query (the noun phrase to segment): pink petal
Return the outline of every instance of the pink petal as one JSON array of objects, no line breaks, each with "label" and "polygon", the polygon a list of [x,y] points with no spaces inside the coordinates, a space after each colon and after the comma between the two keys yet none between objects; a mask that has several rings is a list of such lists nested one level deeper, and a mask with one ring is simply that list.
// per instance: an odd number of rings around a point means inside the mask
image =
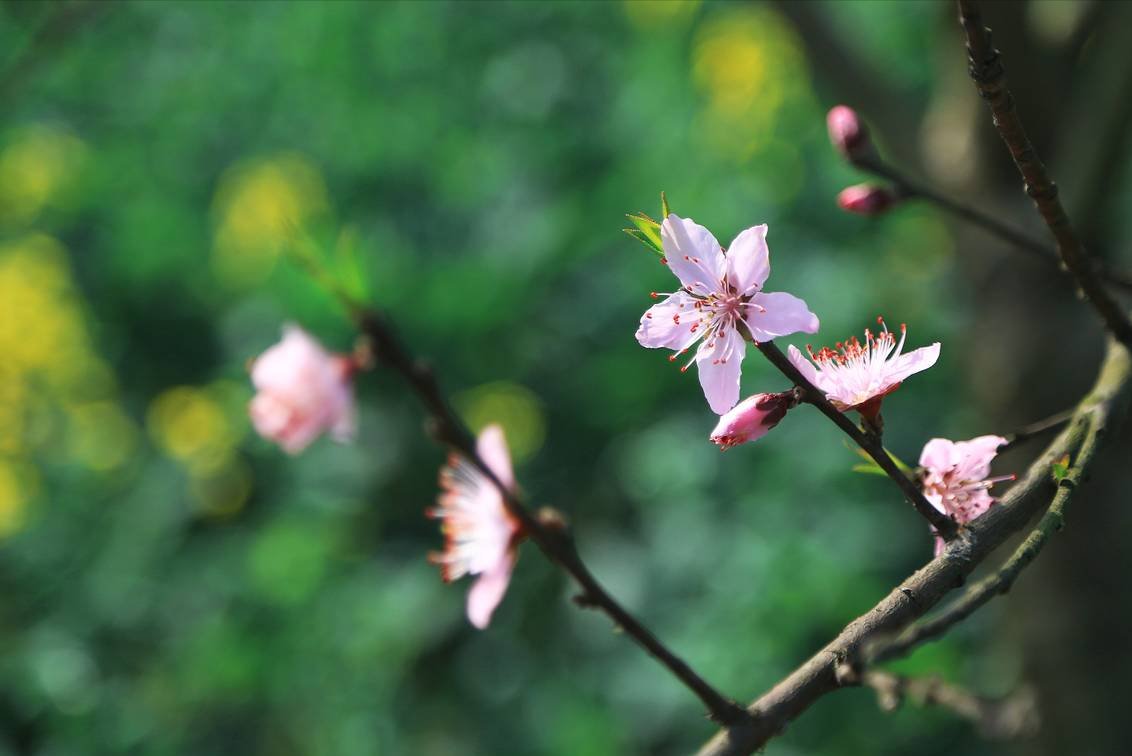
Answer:
[{"label": "pink petal", "polygon": [[742,295],[748,295],[761,288],[770,273],[769,253],[766,241],[767,225],[762,224],[747,229],[738,235],[727,250],[726,257],[729,281]]},{"label": "pink petal", "polygon": [[739,397],[740,385],[741,365],[745,355],[745,342],[735,329],[729,329],[715,337],[714,348],[708,348],[708,342],[702,345],[696,354],[700,383],[710,407],[716,414],[723,415],[737,403]]},{"label": "pink petal", "polygon": [[994,435],[986,435],[956,444],[961,453],[956,463],[957,472],[961,478],[971,480],[982,480],[990,477],[991,462],[997,455],[999,447],[1006,442],[1005,438]]},{"label": "pink petal", "polygon": [[926,443],[919,458],[919,465],[937,474],[944,472],[952,468],[956,462],[955,444],[950,440],[939,438],[935,438]]},{"label": "pink petal", "polygon": [[721,248],[717,240],[707,229],[691,220],[670,214],[661,225],[662,246],[668,265],[684,286],[697,293],[718,292],[726,265]]},{"label": "pink petal", "polygon": [[808,381],[815,386],[819,386],[819,374],[817,368],[793,345],[789,345],[788,350],[788,357],[790,361],[802,375]]},{"label": "pink petal", "polygon": [[819,321],[816,315],[810,311],[804,301],[790,294],[782,292],[773,293],[757,293],[750,302],[758,307],[748,307],[746,320],[753,338],[759,342],[771,341],[775,338],[799,332],[814,333],[819,329]]},{"label": "pink petal", "polygon": [[886,383],[898,383],[915,373],[928,369],[935,364],[938,359],[940,351],[940,342],[903,354],[895,359],[891,368],[885,374]]},{"label": "pink petal", "polygon": [[502,428],[498,425],[493,424],[484,428],[479,435],[477,441],[477,453],[484,462],[508,489],[514,488],[514,478],[508,449]]},{"label": "pink petal", "polygon": [[692,327],[699,319],[699,312],[694,308],[695,298],[683,291],[679,291],[650,308],[641,319],[636,338],[641,345],[650,348],[662,347],[680,351],[694,343],[703,333],[702,329],[693,332]]},{"label": "pink petal", "polygon": [[494,612],[504,596],[510,580],[514,562],[514,555],[509,550],[492,569],[481,574],[469,591],[467,601],[467,616],[472,625],[481,630],[487,627]]}]

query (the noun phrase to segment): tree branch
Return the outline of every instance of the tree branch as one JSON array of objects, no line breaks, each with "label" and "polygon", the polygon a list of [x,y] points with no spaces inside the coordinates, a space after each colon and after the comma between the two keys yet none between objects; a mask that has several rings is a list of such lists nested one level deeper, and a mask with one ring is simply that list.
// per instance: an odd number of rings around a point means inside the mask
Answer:
[{"label": "tree branch", "polygon": [[[1044,497],[1038,496],[1051,486],[1050,466],[1066,454],[1076,451],[1083,443],[1091,426],[1097,445],[1105,439],[1102,430],[1109,421],[1115,422],[1127,402],[1132,365],[1127,348],[1110,340],[1100,373],[1092,391],[1080,404],[1071,423],[1053,441],[995,507],[973,522],[938,556],[897,586],[885,599],[853,621],[826,646],[747,707],[752,719],[721,731],[699,751],[700,756],[720,756],[752,753],[784,730],[787,725],[821,697],[842,687],[837,675],[838,665],[859,657],[867,642],[874,638],[892,636],[923,615],[963,581],[993,551],[1043,509]],[[1091,468],[1092,459],[1077,455],[1082,476]],[[1079,489],[1070,486],[1058,488],[1061,496],[1072,496]]]},{"label": "tree branch", "polygon": [[1054,238],[1061,261],[1074,278],[1081,292],[1090,302],[1113,335],[1124,344],[1132,349],[1132,324],[1125,313],[1109,295],[1097,277],[1092,264],[1058,197],[1058,190],[1028,137],[1006,84],[1005,72],[998,51],[993,48],[990,31],[983,25],[981,14],[974,0],[958,0],[961,24],[966,34],[970,74],[980,95],[986,100],[994,116],[994,124],[1007,147],[1024,181],[1025,189]]},{"label": "tree branch", "polygon": [[998,448],[998,453],[1002,452],[1041,434],[1062,427],[1072,420],[1076,412],[1074,407],[1022,427],[1012,433],[1006,435],[1006,442]]},{"label": "tree branch", "polygon": [[603,611],[620,628],[671,672],[705,704],[712,719],[722,724],[734,724],[749,718],[749,714],[740,706],[717,691],[663,644],[659,639],[610,595],[587,568],[577,551],[573,539],[559,522],[546,522],[532,513],[518,495],[503,484],[478,455],[473,436],[454,412],[441,391],[432,371],[408,352],[385,316],[376,310],[359,306],[339,292],[360,330],[370,341],[376,358],[403,377],[429,413],[433,424],[433,433],[439,441],[452,447],[479,469],[500,491],[508,511],[520,522],[524,531],[549,559],[569,574],[582,587],[581,603]]},{"label": "tree branch", "polygon": [[772,341],[754,344],[765,357],[802,391],[804,401],[811,404],[830,419],[867,453],[895,483],[920,515],[946,540],[954,538],[958,531],[955,521],[932,506],[923,495],[918,485],[899,469],[876,436],[864,432],[830,402],[825,395],[805,378]]}]

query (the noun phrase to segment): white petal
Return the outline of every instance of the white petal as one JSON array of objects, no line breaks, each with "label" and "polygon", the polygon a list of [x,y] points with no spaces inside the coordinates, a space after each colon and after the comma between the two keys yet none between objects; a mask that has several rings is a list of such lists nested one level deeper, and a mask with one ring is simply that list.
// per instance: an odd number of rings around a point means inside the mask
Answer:
[{"label": "white petal", "polygon": [[819,321],[816,315],[810,311],[804,301],[790,294],[782,292],[766,293],[759,292],[750,300],[756,307],[748,307],[746,320],[753,338],[759,342],[766,342],[775,338],[799,332],[814,333],[819,329]]},{"label": "white petal", "polygon": [[[492,471],[503,485],[510,489],[514,487],[514,478],[508,449],[502,428],[498,425],[493,424],[486,427],[479,434],[477,441],[477,453],[484,462]],[[486,484],[494,488],[491,484]]]},{"label": "white petal", "polygon": [[726,255],[729,282],[743,295],[748,295],[761,288],[770,273],[769,253],[765,238],[768,228],[765,223],[748,229],[739,234],[728,249]]},{"label": "white petal", "polygon": [[819,373],[816,367],[793,345],[789,345],[788,350],[788,357],[790,361],[802,375],[805,379],[815,386],[819,387]]},{"label": "white petal", "polygon": [[741,364],[745,355],[745,342],[736,330],[729,329],[715,337],[714,348],[707,348],[707,343],[701,346],[696,356],[700,383],[710,407],[716,414],[723,415],[738,402],[740,387]]},{"label": "white petal", "polygon": [[662,246],[668,265],[684,286],[697,293],[720,292],[720,284],[726,265],[721,248],[717,240],[707,229],[691,220],[670,214],[661,225]]},{"label": "white petal", "polygon": [[469,591],[467,599],[467,616],[472,625],[479,629],[487,628],[492,615],[504,596],[509,583],[514,562],[514,556],[508,551],[494,568],[481,574]]},{"label": "white petal", "polygon": [[885,382],[889,385],[903,381],[912,374],[925,370],[933,366],[938,359],[940,351],[940,342],[933,344],[902,355],[892,361],[892,365],[885,373]]},{"label": "white petal", "polygon": [[680,290],[649,309],[641,319],[636,338],[641,345],[650,348],[662,347],[680,351],[688,347],[704,334],[704,329],[691,330],[700,319],[701,314],[694,306],[696,299]]}]

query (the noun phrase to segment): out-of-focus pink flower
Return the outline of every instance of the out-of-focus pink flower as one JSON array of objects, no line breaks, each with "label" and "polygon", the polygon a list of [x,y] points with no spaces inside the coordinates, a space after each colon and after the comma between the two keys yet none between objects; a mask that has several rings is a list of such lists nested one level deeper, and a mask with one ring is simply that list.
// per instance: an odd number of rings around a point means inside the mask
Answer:
[{"label": "out-of-focus pink flower", "polygon": [[[441,529],[446,539],[445,551],[431,554],[429,560],[440,566],[442,579],[448,582],[467,574],[480,575],[468,593],[467,615],[470,622],[479,629],[485,628],[506,591],[517,555],[517,547],[523,536],[521,525],[506,508],[501,492],[480,470],[454,453],[440,473],[441,493],[436,507],[427,511],[428,516],[442,520]],[[477,453],[502,484],[511,489],[515,486],[508,450],[502,428],[492,424],[482,431],[477,440]]]},{"label": "out-of-focus pink flower", "polygon": [[328,431],[336,441],[348,441],[354,436],[355,426],[352,378],[356,365],[351,357],[328,353],[318,342],[298,326],[288,324],[284,327],[282,340],[255,359],[251,367],[251,379],[257,391],[249,406],[249,413],[254,426],[260,435],[279,444],[286,452],[297,455],[322,433]]},{"label": "out-of-focus pink flower", "polygon": [[722,417],[711,435],[710,440],[724,450],[749,441],[757,440],[777,425],[787,412],[796,402],[793,391],[779,393],[762,393],[751,396],[739,403]]},{"label": "out-of-focus pink flower", "polygon": [[635,337],[644,347],[673,349],[672,361],[702,339],[692,360],[681,369],[686,370],[694,361],[698,366],[701,385],[712,411],[722,415],[738,401],[741,365],[745,352],[744,332],[760,343],[797,332],[815,333],[819,326],[818,318],[810,311],[804,301],[787,293],[761,291],[770,271],[765,224],[750,228],[739,234],[725,254],[715,237],[704,227],[671,213],[660,226],[665,262],[683,286],[650,309],[642,317]]},{"label": "out-of-focus pink flower", "polygon": [[875,336],[869,329],[865,331],[866,344],[862,346],[856,337],[836,345],[836,350],[824,347],[816,353],[807,345],[811,363],[792,344],[789,348],[789,359],[804,377],[821,391],[841,411],[856,410],[865,418],[875,421],[879,414],[881,401],[884,396],[897,389],[904,379],[935,364],[939,356],[940,346],[938,342],[905,354],[901,354],[906,336],[906,326],[901,324],[901,337],[898,344],[881,317],[877,319],[883,330]]},{"label": "out-of-focus pink flower", "polygon": [[898,197],[888,188],[867,184],[860,184],[845,188],[838,194],[837,203],[845,211],[861,215],[869,216],[878,215],[889,209],[898,201]]},{"label": "out-of-focus pink flower", "polygon": [[[951,517],[960,524],[966,524],[985,513],[996,500],[987,492],[995,483],[1015,479],[1013,475],[990,477],[990,466],[999,449],[1007,440],[997,435],[985,435],[966,441],[955,442],[940,438],[930,440],[922,450],[919,462],[922,469],[922,488],[925,498],[940,512]],[[939,554],[945,546],[937,534],[935,553]]]},{"label": "out-of-focus pink flower", "polygon": [[869,147],[868,132],[853,109],[844,105],[839,105],[830,109],[827,115],[827,126],[830,139],[835,148],[845,157],[850,160],[859,155]]}]

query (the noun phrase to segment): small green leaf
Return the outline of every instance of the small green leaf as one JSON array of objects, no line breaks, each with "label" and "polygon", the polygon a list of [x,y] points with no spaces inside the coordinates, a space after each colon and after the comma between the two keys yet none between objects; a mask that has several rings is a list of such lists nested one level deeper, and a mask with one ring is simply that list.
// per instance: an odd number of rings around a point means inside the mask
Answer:
[{"label": "small green leaf", "polygon": [[1060,459],[1054,462],[1051,466],[1051,471],[1054,481],[1059,483],[1067,477],[1069,472],[1069,468],[1070,456],[1067,454]]},{"label": "small green leaf", "polygon": [[646,245],[657,254],[663,256],[662,242],[660,235],[660,224],[645,214],[640,212],[635,214],[630,214],[626,216],[636,227],[635,229],[629,228],[623,230]]},{"label": "small green leaf", "polygon": [[852,466],[852,471],[860,473],[886,476],[886,473],[879,466],[874,463],[868,463],[866,464],[857,464]]},{"label": "small green leaf", "polygon": [[662,215],[666,220],[671,213],[669,206],[667,202],[666,196],[664,190],[661,193],[661,197]]}]

